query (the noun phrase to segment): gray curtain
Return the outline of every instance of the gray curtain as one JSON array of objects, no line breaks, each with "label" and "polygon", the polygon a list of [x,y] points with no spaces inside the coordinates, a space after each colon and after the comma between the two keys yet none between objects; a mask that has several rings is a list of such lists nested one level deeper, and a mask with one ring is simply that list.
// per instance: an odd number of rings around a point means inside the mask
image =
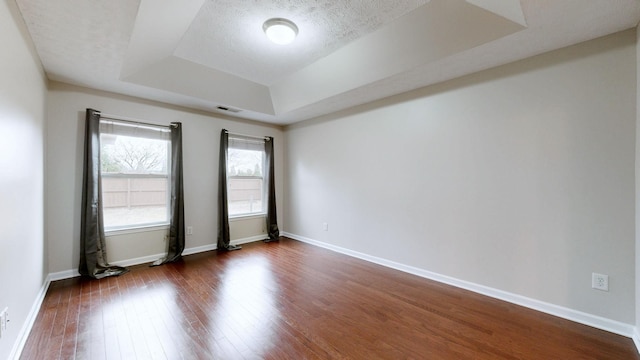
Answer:
[{"label": "gray curtain", "polygon": [[229,220],[227,200],[228,200],[227,191],[227,160],[229,139],[227,130],[223,129],[221,132],[220,141],[219,164],[218,198],[218,226],[217,249],[220,250],[237,250],[242,248],[239,246],[230,244],[230,237]]},{"label": "gray curtain", "polygon": [[84,164],[81,212],[80,257],[79,271],[81,275],[92,277],[98,279],[110,276],[116,276],[128,272],[127,268],[109,265],[107,259],[102,208],[102,202],[100,168],[100,112],[92,109],[86,109],[86,117],[84,147]]},{"label": "gray curtain", "polygon": [[183,182],[182,140],[182,123],[175,122],[170,124],[171,136],[171,175],[170,190],[171,194],[170,213],[170,221],[167,256],[154,262],[151,266],[155,266],[180,260],[185,247],[185,232]]},{"label": "gray curtain", "polygon": [[269,238],[267,241],[274,241],[279,239],[279,231],[277,223],[276,202],[275,188],[274,171],[274,142],[272,137],[269,137],[265,142],[266,171],[267,193],[267,207],[268,205],[266,220],[266,226]]}]

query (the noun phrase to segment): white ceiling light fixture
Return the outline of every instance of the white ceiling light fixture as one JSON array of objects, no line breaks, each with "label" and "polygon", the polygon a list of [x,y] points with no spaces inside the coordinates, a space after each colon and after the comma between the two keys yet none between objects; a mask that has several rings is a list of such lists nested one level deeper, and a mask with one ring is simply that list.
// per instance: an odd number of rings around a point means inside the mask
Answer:
[{"label": "white ceiling light fixture", "polygon": [[286,45],[292,43],[295,39],[298,33],[298,27],[291,21],[287,19],[281,18],[273,18],[266,21],[263,25],[263,29],[267,37],[273,42],[280,45]]}]

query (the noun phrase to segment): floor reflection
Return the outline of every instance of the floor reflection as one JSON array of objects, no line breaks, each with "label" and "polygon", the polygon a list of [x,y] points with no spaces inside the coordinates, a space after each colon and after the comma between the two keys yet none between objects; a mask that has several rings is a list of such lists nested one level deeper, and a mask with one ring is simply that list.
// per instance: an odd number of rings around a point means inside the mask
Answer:
[{"label": "floor reflection", "polygon": [[268,259],[262,256],[252,256],[245,259],[241,258],[230,260],[225,269],[219,276],[217,287],[218,298],[210,315],[210,329],[220,347],[220,343],[233,346],[239,353],[252,355],[259,358],[266,354],[274,345],[275,334],[277,330],[275,325],[280,315],[277,305],[278,287]]},{"label": "floor reflection", "polygon": [[[181,330],[187,327],[188,323],[179,304],[176,300],[179,296],[175,286],[169,282],[165,282],[155,287],[154,283],[126,290],[111,302],[108,298],[103,301],[101,315],[105,333],[111,337],[111,341],[105,345],[107,353],[111,352],[116,353],[115,348],[122,359],[146,358],[160,358],[175,359],[184,358],[181,354],[185,348],[189,348],[190,340],[187,333]],[[97,334],[94,328],[93,335]]]}]

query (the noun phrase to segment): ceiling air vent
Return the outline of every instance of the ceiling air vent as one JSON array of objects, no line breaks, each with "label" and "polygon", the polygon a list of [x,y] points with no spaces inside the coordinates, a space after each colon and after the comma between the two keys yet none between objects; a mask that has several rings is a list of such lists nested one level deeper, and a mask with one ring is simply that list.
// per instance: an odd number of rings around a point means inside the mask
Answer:
[{"label": "ceiling air vent", "polygon": [[236,109],[223,106],[217,106],[217,109],[222,111],[229,112],[237,113],[241,111],[240,109]]}]

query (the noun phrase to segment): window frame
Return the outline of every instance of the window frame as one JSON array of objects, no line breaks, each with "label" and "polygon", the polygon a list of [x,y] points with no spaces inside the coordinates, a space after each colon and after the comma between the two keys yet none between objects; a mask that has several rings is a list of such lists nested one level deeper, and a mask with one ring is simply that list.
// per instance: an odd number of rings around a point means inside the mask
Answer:
[{"label": "window frame", "polygon": [[[105,235],[116,235],[149,231],[168,229],[170,224],[171,178],[172,174],[171,153],[172,144],[170,136],[170,128],[160,125],[138,124],[133,122],[123,121],[101,120],[100,145],[100,157],[101,161],[99,170],[100,174],[101,199],[104,197],[103,178],[150,179],[166,179],[166,186],[165,191],[166,197],[165,201],[166,215],[164,221],[160,221],[112,226],[108,226],[105,222],[104,217],[104,198],[100,204],[103,215],[103,223]],[[140,139],[149,139],[158,140],[166,142],[166,174],[152,173],[147,174],[133,173],[104,173],[102,167],[103,135],[120,136],[125,136]],[[131,128],[130,132],[104,131],[102,126],[122,126],[126,128]],[[156,137],[147,135],[156,132],[166,133],[165,135]]]},{"label": "window frame", "polygon": [[[267,213],[268,205],[266,182],[265,176],[266,158],[265,141],[262,139],[230,134],[229,137],[229,143],[227,151],[227,169],[226,173],[227,177],[227,206],[228,216],[230,221],[234,220],[265,217]],[[230,187],[232,179],[261,179],[261,207],[260,211],[243,213],[232,214],[230,210]],[[231,165],[229,154],[231,149],[258,151],[261,153],[261,176],[249,175],[230,175],[228,170]],[[246,148],[233,145],[242,142],[249,144]]]}]

